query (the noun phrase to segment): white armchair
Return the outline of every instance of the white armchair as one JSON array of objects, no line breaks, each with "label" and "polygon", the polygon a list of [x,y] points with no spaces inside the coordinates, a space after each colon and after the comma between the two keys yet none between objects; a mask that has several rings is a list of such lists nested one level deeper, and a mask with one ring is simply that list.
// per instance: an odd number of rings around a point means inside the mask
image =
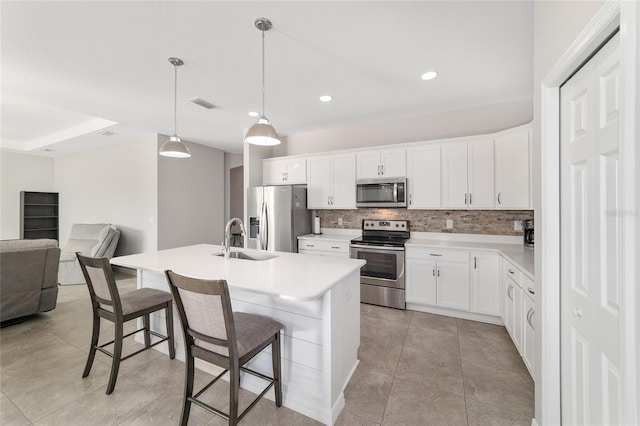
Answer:
[{"label": "white armchair", "polygon": [[69,238],[66,244],[62,249],[58,274],[58,281],[61,285],[84,284],[85,280],[75,253],[79,252],[85,256],[113,258],[120,236],[120,230],[109,224],[73,224]]}]

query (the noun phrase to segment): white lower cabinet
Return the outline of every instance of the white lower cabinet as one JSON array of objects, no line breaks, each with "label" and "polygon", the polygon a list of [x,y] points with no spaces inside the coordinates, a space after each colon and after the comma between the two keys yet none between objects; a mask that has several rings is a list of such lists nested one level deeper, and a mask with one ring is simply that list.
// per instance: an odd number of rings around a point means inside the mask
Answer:
[{"label": "white lower cabinet", "polygon": [[528,294],[524,293],[523,300],[523,309],[522,311],[524,315],[523,329],[522,350],[521,352],[523,360],[532,377],[534,377],[535,341],[535,310],[534,301]]},{"label": "white lower cabinet", "polygon": [[499,255],[491,252],[470,252],[471,274],[471,295],[470,308],[471,312],[495,316],[500,316],[500,297],[499,293],[500,275],[500,270]]},{"label": "white lower cabinet", "polygon": [[515,281],[508,271],[509,270],[505,266],[502,281],[503,279],[503,286],[505,305],[505,315],[503,319],[505,326],[515,345],[519,352],[521,352],[522,342],[522,291],[519,283]]},{"label": "white lower cabinet", "polygon": [[469,264],[467,251],[441,250],[434,249],[406,247],[406,302],[415,303],[467,311],[469,310]]}]

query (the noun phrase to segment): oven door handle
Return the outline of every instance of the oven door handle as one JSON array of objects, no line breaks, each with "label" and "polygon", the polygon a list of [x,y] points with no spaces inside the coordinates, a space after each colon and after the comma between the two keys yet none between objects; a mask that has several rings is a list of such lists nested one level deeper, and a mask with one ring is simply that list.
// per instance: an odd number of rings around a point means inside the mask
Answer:
[{"label": "oven door handle", "polygon": [[398,247],[376,246],[366,245],[356,244],[351,244],[350,247],[353,248],[372,250],[374,250],[378,252],[391,251],[405,251],[405,247]]}]

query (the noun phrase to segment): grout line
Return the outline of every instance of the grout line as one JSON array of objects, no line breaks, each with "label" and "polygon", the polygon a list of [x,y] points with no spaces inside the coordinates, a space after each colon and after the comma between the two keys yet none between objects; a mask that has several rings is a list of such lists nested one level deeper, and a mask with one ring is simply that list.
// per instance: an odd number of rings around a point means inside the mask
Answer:
[{"label": "grout line", "polygon": [[464,371],[462,367],[463,362],[460,338],[460,334],[458,331],[458,323],[459,319],[456,319],[455,323],[456,327],[456,335],[458,342],[459,351],[460,369],[462,378],[463,392],[465,407],[465,413],[466,417],[467,425],[469,425],[469,409],[467,403],[467,397],[466,392],[464,375]]}]

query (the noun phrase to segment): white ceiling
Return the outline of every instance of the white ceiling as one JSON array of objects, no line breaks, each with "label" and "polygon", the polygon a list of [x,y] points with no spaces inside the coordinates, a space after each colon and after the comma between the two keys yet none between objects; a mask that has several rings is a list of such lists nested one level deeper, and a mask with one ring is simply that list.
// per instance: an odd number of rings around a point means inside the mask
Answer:
[{"label": "white ceiling", "polygon": [[[281,135],[339,126],[352,122],[413,116],[532,96],[532,5],[530,1],[410,1],[315,1],[255,2],[237,1],[19,2],[1,1],[2,148],[45,154],[45,147],[71,152],[92,147],[98,130],[116,128],[121,137],[134,137],[140,132],[169,134],[173,133],[173,68],[166,59],[174,55],[185,61],[178,74],[178,133],[182,138],[233,152],[242,152],[242,133],[255,121],[246,112],[260,110],[260,33],[254,26],[254,19],[267,16],[274,24],[266,34],[266,114]],[[197,96],[218,106],[210,111],[187,101]],[[423,82],[419,76],[427,70],[439,71],[439,78]],[[317,100],[321,94],[331,94],[335,101],[325,104]]]}]

